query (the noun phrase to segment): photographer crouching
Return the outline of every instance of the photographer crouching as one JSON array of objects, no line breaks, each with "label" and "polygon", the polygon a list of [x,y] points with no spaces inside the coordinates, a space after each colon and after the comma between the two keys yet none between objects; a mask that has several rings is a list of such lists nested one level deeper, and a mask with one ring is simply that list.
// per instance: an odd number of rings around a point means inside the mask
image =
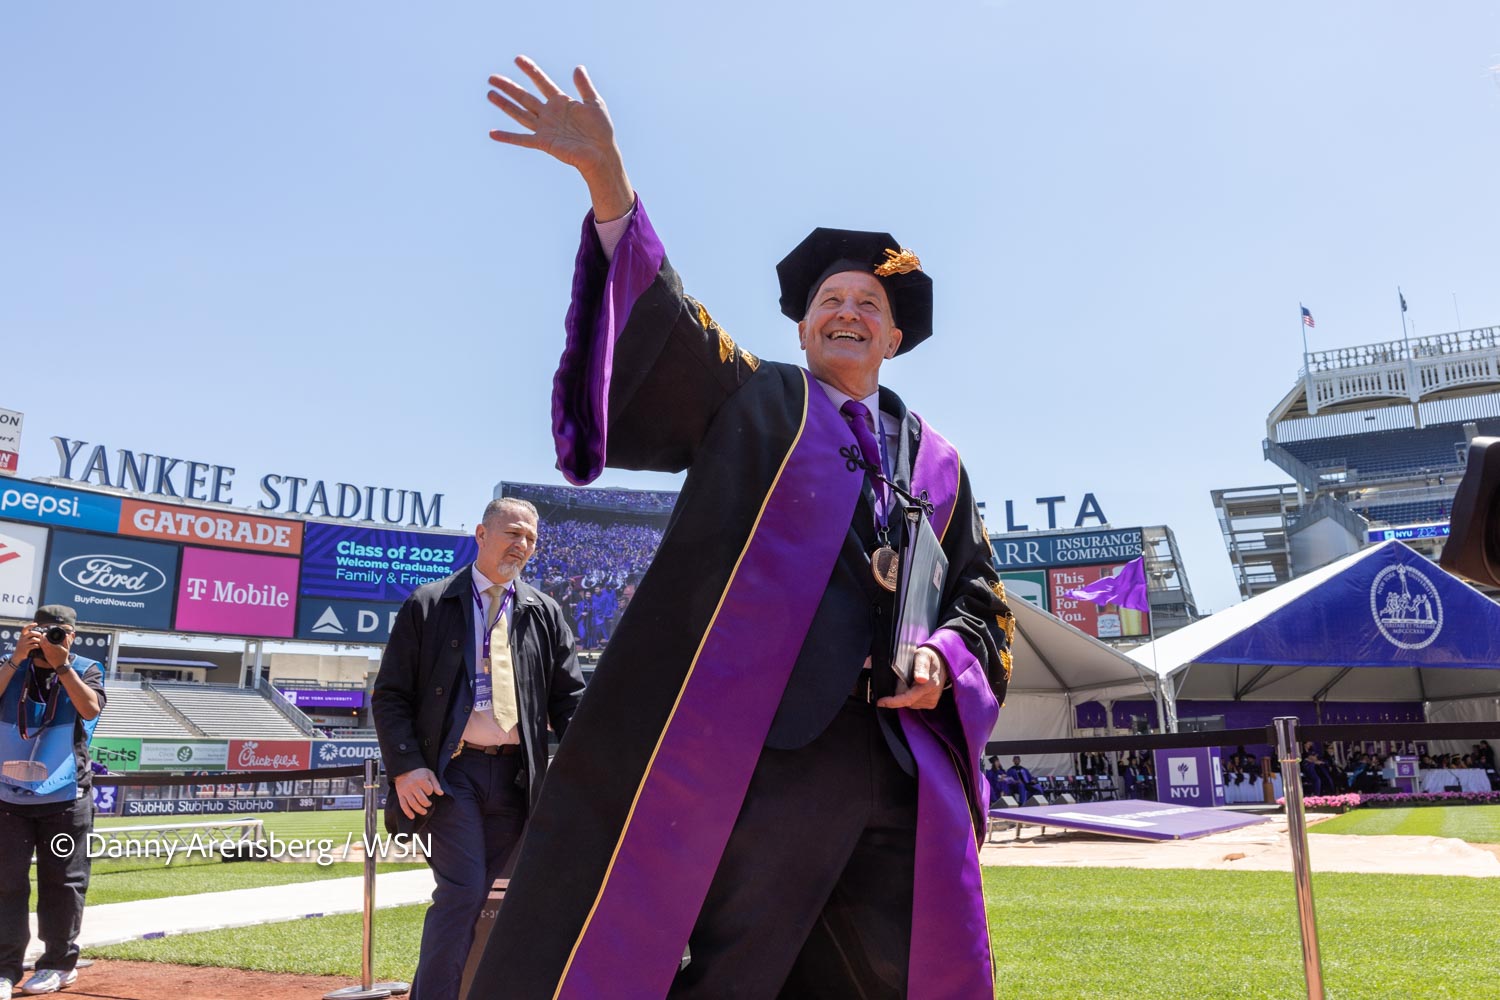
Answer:
[{"label": "photographer crouching", "polygon": [[77,946],[90,870],[87,845],[93,819],[88,744],[105,701],[101,664],[70,652],[76,635],[76,613],[72,607],[50,605],[39,608],[0,668],[0,1000],[8,1000],[23,971],[23,959],[29,940],[28,906],[31,856],[36,854],[38,931],[46,949],[36,963],[36,972],[19,987],[24,996],[55,992],[76,981]]}]

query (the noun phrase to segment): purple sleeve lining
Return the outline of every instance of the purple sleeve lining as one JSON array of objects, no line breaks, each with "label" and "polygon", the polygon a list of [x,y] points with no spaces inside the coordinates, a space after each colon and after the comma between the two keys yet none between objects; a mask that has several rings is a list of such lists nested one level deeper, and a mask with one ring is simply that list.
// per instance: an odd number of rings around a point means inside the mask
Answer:
[{"label": "purple sleeve lining", "polygon": [[664,259],[663,248],[638,198],[630,223],[609,261],[605,259],[591,212],[584,220],[572,287],[572,299],[565,322],[566,342],[553,383],[552,422],[558,468],[569,482],[582,486],[596,479],[607,462],[609,395],[615,345],[636,301],[654,282]]}]

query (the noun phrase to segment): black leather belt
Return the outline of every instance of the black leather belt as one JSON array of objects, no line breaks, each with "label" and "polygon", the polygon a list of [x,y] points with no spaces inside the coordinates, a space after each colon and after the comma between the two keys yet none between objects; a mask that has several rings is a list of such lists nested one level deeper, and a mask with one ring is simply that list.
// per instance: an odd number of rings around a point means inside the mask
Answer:
[{"label": "black leather belt", "polygon": [[480,754],[491,756],[507,756],[516,754],[520,752],[520,744],[505,744],[493,746],[481,746],[464,743],[459,751],[463,753]]}]

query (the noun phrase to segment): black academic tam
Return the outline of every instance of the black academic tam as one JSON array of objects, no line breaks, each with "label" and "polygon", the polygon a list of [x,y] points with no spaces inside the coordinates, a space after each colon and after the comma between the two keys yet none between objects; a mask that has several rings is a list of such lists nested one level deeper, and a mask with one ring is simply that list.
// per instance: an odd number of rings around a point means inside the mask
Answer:
[{"label": "black academic tam", "polygon": [[831,274],[854,271],[874,274],[886,289],[896,326],[902,330],[902,343],[895,354],[904,354],[932,335],[932,280],[921,268],[920,259],[911,250],[903,248],[890,233],[837,229],[818,227],[776,266],[781,292],[779,303],[782,313],[798,323],[806,314],[811,298]]}]

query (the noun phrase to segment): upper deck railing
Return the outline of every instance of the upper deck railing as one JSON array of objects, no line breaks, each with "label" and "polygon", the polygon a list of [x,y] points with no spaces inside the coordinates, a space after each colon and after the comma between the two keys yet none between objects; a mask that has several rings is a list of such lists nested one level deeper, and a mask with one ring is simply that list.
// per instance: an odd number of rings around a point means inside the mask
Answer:
[{"label": "upper deck railing", "polygon": [[1307,353],[1304,366],[1307,412],[1314,415],[1323,409],[1364,400],[1405,399],[1415,403],[1439,393],[1471,387],[1500,384],[1500,327],[1487,327]]}]

